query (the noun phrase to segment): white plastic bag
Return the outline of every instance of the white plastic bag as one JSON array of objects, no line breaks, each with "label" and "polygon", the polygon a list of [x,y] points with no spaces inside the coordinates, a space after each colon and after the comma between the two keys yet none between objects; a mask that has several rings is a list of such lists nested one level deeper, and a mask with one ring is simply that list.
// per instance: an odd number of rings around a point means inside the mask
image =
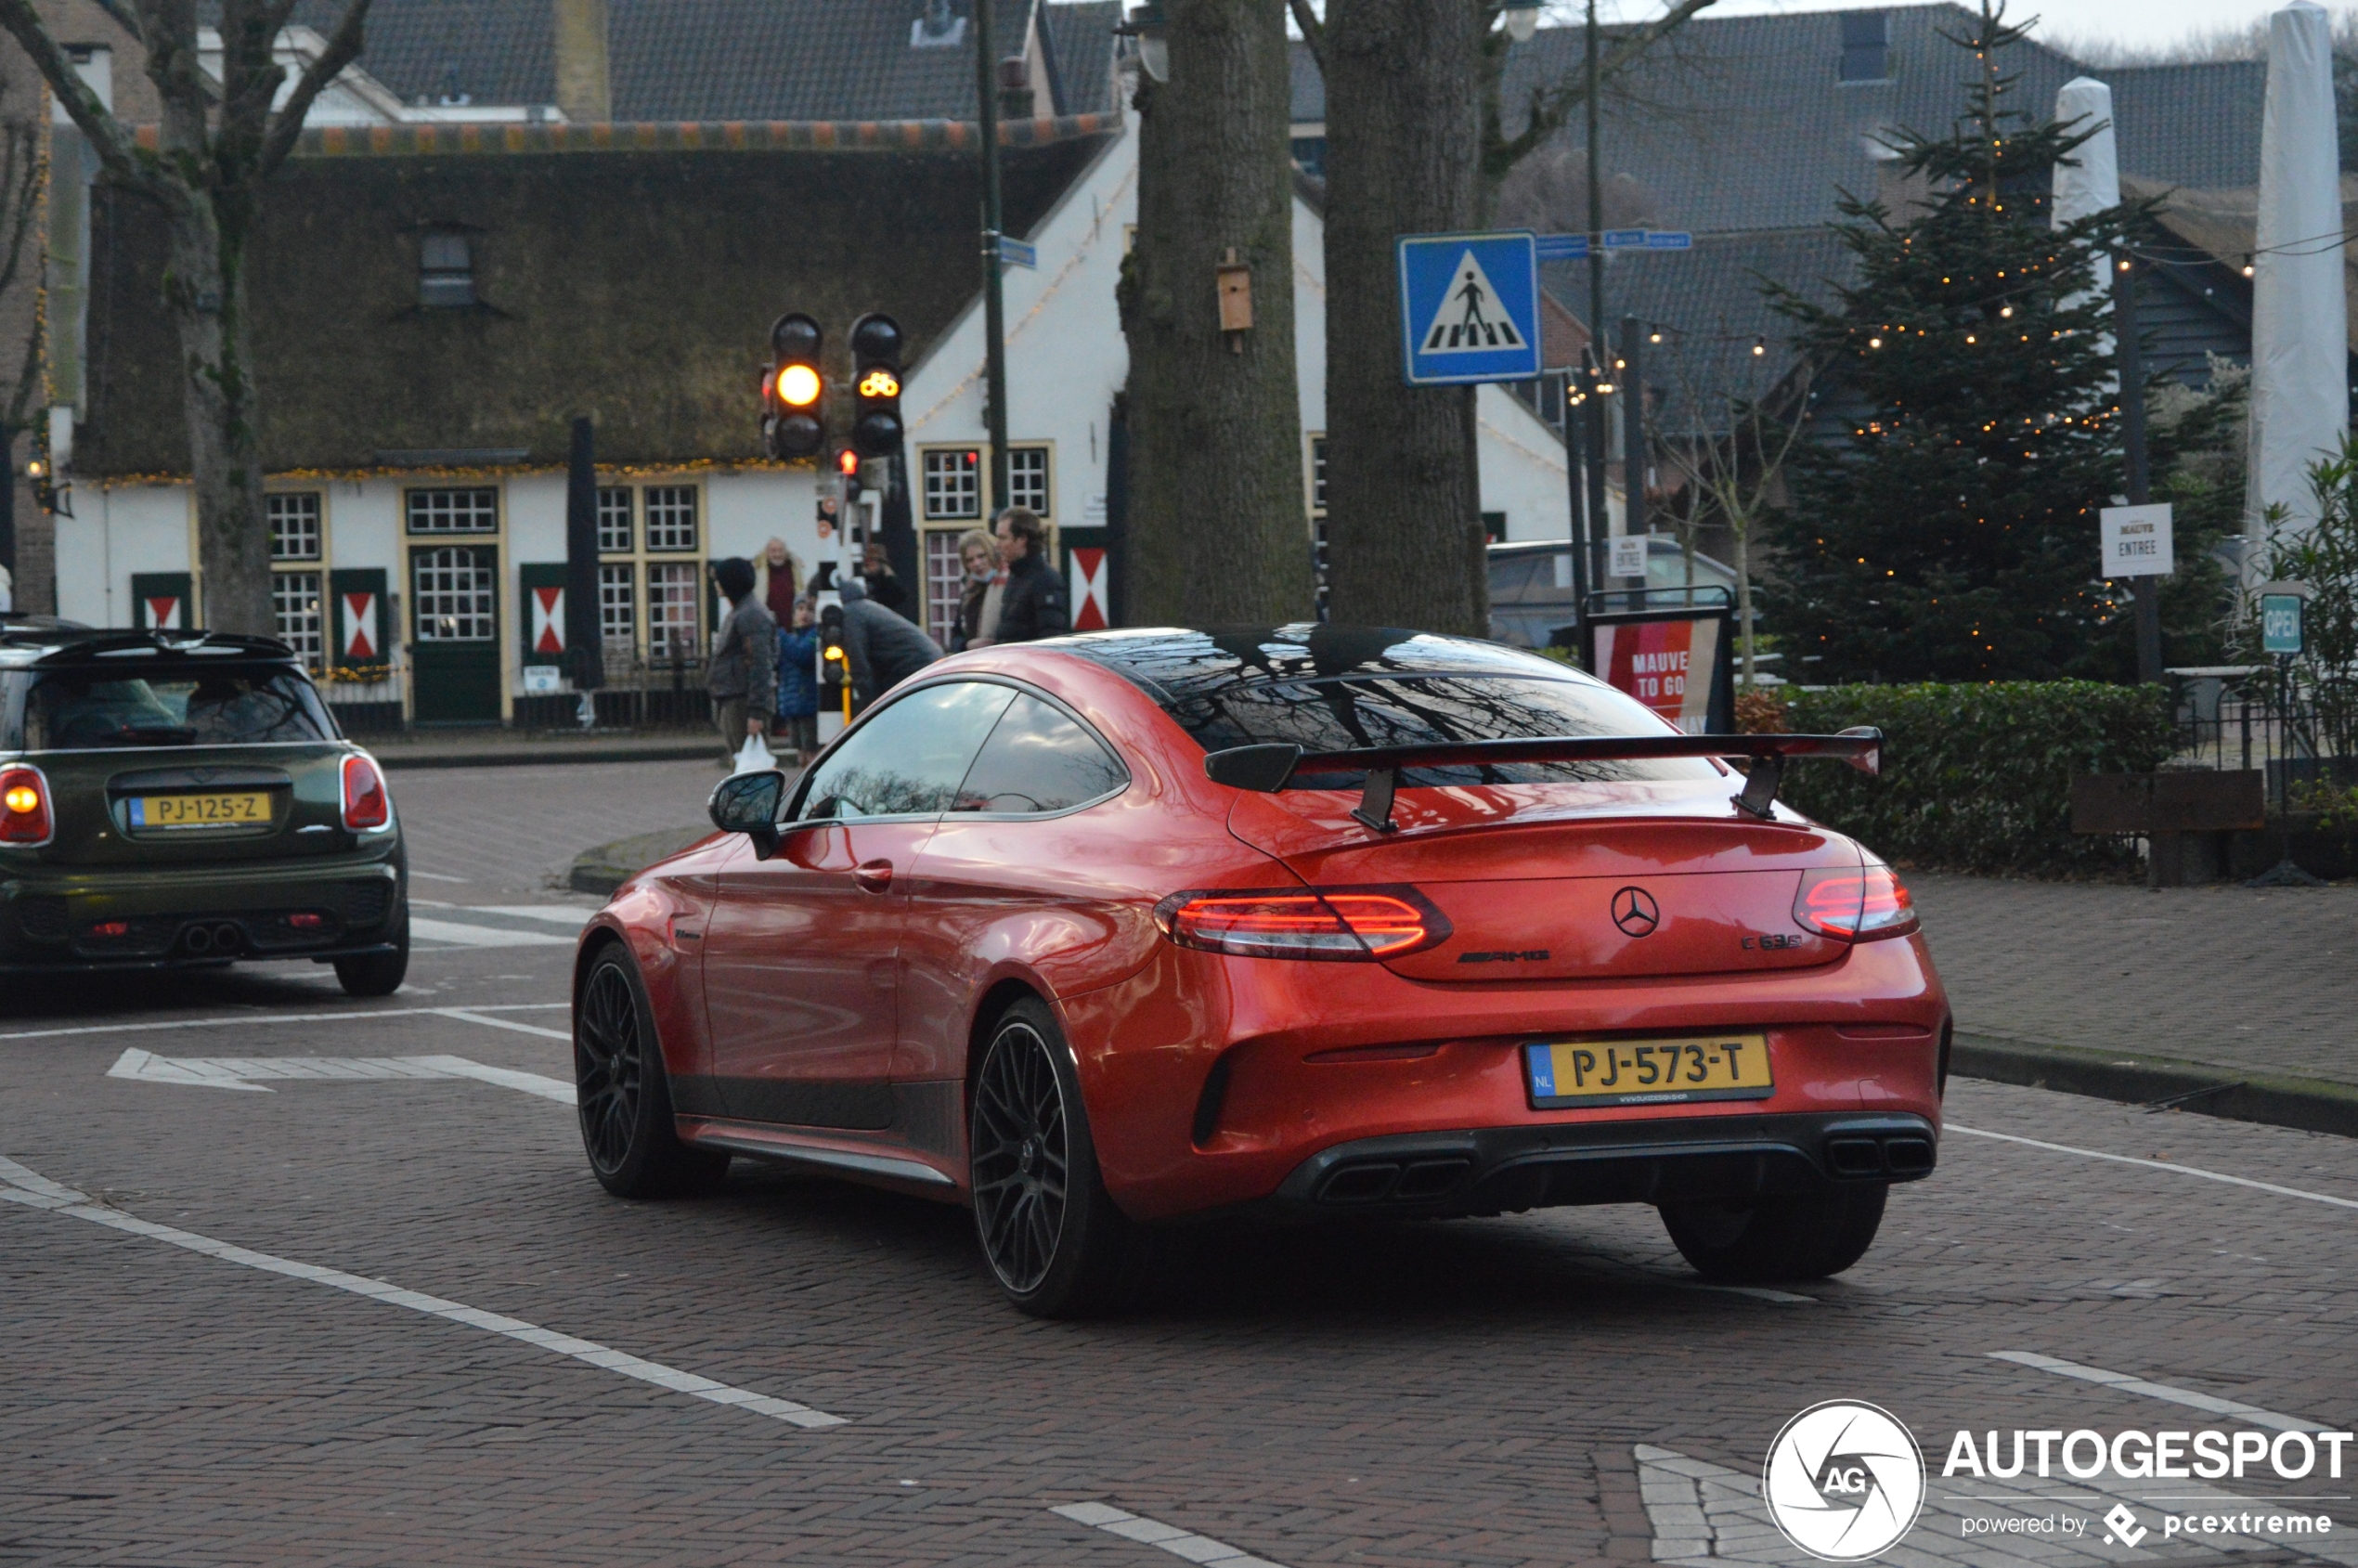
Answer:
[{"label": "white plastic bag", "polygon": [[732,775],[773,769],[776,765],[775,758],[767,746],[764,736],[749,732],[734,758]]}]

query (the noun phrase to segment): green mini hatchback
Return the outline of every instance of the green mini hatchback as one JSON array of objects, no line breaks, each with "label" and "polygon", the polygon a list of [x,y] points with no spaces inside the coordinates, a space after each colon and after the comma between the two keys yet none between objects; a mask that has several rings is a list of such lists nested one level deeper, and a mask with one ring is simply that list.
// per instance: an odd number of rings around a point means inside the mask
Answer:
[{"label": "green mini hatchback", "polygon": [[379,764],[343,734],[293,651],[276,640],[201,632],[124,632],[14,617],[0,621],[0,974],[152,970],[299,958],[332,965],[345,991],[356,996],[387,995],[401,985],[409,954],[406,863],[398,822]]}]

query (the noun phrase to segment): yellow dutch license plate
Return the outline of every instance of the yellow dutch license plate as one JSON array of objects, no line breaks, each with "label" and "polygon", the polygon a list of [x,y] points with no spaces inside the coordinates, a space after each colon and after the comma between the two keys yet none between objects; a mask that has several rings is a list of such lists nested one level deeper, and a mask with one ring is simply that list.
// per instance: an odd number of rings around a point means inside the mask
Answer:
[{"label": "yellow dutch license plate", "polygon": [[1775,1089],[1765,1033],[1752,1032],[1688,1036],[1669,1039],[1528,1043],[1523,1049],[1531,1098],[1535,1109],[1765,1098]]},{"label": "yellow dutch license plate", "polygon": [[270,796],[261,790],[133,797],[129,803],[130,824],[135,828],[158,829],[205,828],[267,825],[271,820]]}]

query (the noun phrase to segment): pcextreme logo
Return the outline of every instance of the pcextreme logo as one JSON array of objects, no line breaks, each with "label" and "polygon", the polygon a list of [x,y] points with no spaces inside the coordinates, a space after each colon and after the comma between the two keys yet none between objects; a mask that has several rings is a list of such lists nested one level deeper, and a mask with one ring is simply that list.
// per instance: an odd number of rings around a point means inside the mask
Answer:
[{"label": "pcextreme logo", "polygon": [[1920,1447],[1908,1429],[1886,1411],[1860,1401],[1833,1400],[1810,1406],[1790,1420],[1772,1442],[1763,1471],[1763,1497],[1772,1520],[1794,1545],[1822,1561],[1855,1562],[1873,1557],[1902,1539],[1916,1523],[1926,1492],[1926,1468]]}]

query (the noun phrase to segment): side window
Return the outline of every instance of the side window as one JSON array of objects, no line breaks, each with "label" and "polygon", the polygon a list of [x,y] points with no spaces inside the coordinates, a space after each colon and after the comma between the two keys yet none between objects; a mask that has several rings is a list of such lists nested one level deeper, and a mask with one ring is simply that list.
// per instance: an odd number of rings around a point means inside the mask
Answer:
[{"label": "side window", "polygon": [[1017,695],[992,731],[959,790],[952,810],[997,813],[1028,813],[1061,810],[1104,796],[1127,782],[1126,771],[1086,730],[1046,703],[1028,695]]},{"label": "side window", "polygon": [[966,680],[924,689],[889,704],[860,725],[812,774],[795,813],[797,819],[858,819],[892,815],[932,814],[948,810],[984,740],[1016,694],[1007,686]]}]

